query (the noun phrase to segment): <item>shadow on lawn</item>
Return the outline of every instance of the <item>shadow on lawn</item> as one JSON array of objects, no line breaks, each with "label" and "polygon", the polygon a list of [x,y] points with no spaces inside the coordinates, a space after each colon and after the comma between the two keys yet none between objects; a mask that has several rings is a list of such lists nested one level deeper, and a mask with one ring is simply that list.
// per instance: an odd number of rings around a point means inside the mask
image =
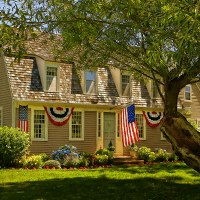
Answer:
[{"label": "shadow on lawn", "polygon": [[3,187],[0,188],[0,194],[1,200],[5,200],[10,199],[14,200],[45,199],[53,199],[57,200],[61,199],[65,199],[69,200],[74,199],[88,199],[102,200],[132,199],[143,200],[158,199],[156,200],[165,199],[185,199],[189,200],[191,199],[196,200],[200,200],[200,184],[181,184],[175,183],[175,179],[180,181],[184,178],[177,177],[173,177],[173,180],[167,179],[145,178],[123,179],[114,179],[106,178],[102,173],[102,176],[95,178],[76,178],[54,179],[43,181],[23,182],[21,183],[7,184]]}]

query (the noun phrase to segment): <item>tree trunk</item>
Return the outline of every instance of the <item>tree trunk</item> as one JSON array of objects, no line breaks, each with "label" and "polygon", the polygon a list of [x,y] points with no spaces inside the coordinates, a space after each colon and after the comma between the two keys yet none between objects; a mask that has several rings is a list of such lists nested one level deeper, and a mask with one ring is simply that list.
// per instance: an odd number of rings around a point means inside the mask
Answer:
[{"label": "tree trunk", "polygon": [[166,137],[172,145],[173,150],[186,164],[200,173],[200,133],[196,130],[194,128],[186,119],[182,114],[177,111],[177,101],[180,89],[179,90],[178,83],[170,87],[168,84],[167,88],[165,85],[165,115],[162,123],[161,130]]},{"label": "tree trunk", "polygon": [[164,118],[162,125],[161,130],[169,141],[171,142],[173,150],[179,157],[181,159],[189,166],[194,169],[200,173],[200,133],[193,128],[193,127],[186,119],[183,115],[177,112],[177,113],[172,116],[166,115]]}]

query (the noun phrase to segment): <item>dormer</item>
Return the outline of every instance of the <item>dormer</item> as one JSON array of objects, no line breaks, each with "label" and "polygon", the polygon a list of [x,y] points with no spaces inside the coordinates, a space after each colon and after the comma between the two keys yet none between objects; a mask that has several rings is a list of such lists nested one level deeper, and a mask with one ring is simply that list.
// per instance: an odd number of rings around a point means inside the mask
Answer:
[{"label": "dormer", "polygon": [[38,66],[40,76],[44,92],[45,91],[54,92],[58,92],[59,90],[59,86],[60,68],[60,64],[56,62],[54,62],[46,61],[38,57],[36,57],[36,61]]},{"label": "dormer", "polygon": [[109,68],[113,77],[113,79],[114,81],[119,95],[125,97],[129,97],[133,94],[131,92],[132,90],[132,73],[128,71],[122,70],[124,71],[120,71],[120,69],[110,66]]},{"label": "dormer", "polygon": [[[151,98],[152,99],[161,99],[160,95],[157,88],[156,83],[154,80],[150,80],[152,81],[147,82],[146,85],[148,91]],[[159,86],[161,91],[163,90],[163,88],[160,84]],[[161,78],[159,79],[160,78],[156,78],[160,81],[161,81]]]}]

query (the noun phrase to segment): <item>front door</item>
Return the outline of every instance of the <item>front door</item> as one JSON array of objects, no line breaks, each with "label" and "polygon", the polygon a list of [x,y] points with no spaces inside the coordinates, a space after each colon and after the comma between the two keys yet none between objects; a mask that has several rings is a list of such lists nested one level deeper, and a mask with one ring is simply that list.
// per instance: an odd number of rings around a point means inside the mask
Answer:
[{"label": "front door", "polygon": [[104,116],[104,138],[103,136],[104,140],[104,148],[107,148],[109,143],[110,143],[111,140],[112,143],[114,147],[115,145],[115,113],[106,113],[105,111]]}]

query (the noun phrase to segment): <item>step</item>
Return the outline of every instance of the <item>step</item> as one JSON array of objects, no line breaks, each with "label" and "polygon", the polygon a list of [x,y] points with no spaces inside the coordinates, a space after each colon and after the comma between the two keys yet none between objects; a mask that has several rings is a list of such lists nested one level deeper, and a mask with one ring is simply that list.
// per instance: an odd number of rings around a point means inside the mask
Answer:
[{"label": "step", "polygon": [[138,157],[126,156],[116,156],[118,157],[114,157],[114,165],[119,166],[125,165],[128,166],[133,166],[137,165],[142,166],[144,165],[144,160],[139,160]]}]

